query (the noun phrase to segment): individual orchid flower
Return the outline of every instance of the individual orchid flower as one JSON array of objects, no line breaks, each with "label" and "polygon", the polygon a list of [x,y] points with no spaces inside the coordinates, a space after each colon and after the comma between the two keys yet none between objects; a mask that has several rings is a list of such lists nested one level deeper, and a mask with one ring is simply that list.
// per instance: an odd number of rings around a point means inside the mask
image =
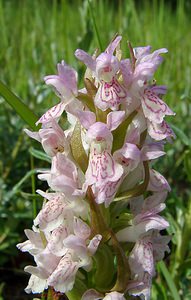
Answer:
[{"label": "individual orchid flower", "polygon": [[174,115],[174,112],[168,107],[166,103],[165,103],[160,99],[158,95],[163,94],[165,90],[163,86],[152,86],[150,87],[146,87],[141,94],[141,103],[144,115],[150,121],[154,123],[160,124],[162,123],[165,116],[166,115]]},{"label": "individual orchid flower", "polygon": [[60,260],[60,257],[58,257],[53,254],[46,248],[42,252],[34,256],[35,261],[37,265],[36,267],[32,266],[26,266],[24,270],[29,273],[31,274],[31,276],[28,285],[25,290],[28,294],[32,291],[34,293],[39,293],[44,291],[48,286],[48,285],[47,281],[49,277],[53,272],[57,266]]},{"label": "individual orchid flower", "polygon": [[34,231],[27,229],[24,231],[26,236],[27,236],[28,240],[22,243],[17,244],[17,248],[23,252],[28,252],[32,254],[33,255],[37,254],[43,251],[44,250],[44,246],[43,241],[41,235],[39,231]]},{"label": "individual orchid flower", "polygon": [[76,71],[65,63],[63,60],[61,63],[57,64],[58,74],[59,75],[49,75],[44,78],[45,82],[47,85],[51,85],[54,89],[56,93],[61,99],[62,100],[68,100],[72,99],[77,96],[78,92],[77,87],[77,81],[78,75]]},{"label": "individual orchid flower", "polygon": [[117,128],[124,118],[126,112],[122,111],[114,112],[110,112],[107,117],[107,124],[100,122],[96,122],[94,113],[85,111],[83,112],[79,112],[78,116],[82,124],[87,129],[86,139],[90,146],[90,155],[88,168],[85,175],[86,179],[86,185],[92,185],[101,186],[108,181],[115,182],[121,177],[123,172],[123,168],[117,163],[116,163],[111,154],[111,152],[113,137],[111,131]]},{"label": "individual orchid flower", "polygon": [[122,148],[116,151],[115,151],[113,155],[115,160],[123,166],[124,170],[124,175],[126,176],[136,168],[141,163],[145,161],[153,160],[166,154],[163,150],[163,143],[151,141],[147,138],[141,149],[138,145],[139,143],[140,137],[138,128],[134,128],[126,137],[125,143],[124,144]]},{"label": "individual orchid flower", "polygon": [[74,215],[78,217],[82,217],[83,219],[87,219],[88,215],[88,206],[86,202],[84,200],[76,198],[74,199],[67,199],[63,193],[46,193],[40,190],[36,191],[43,197],[48,200],[48,202],[44,203],[42,208],[39,213],[34,220],[34,224],[35,226],[39,226],[40,229],[44,231],[50,231],[56,228],[62,224],[66,222],[67,225],[67,219],[71,218]]},{"label": "individual orchid flower", "polygon": [[72,289],[75,280],[75,276],[78,269],[82,267],[86,270],[90,270],[92,264],[91,257],[96,251],[98,247],[102,237],[99,235],[94,236],[92,240],[89,241],[91,231],[88,225],[80,219],[75,217],[73,220],[73,224],[69,233],[66,226],[60,226],[53,231],[49,240],[47,247],[50,251],[58,256],[62,256],[62,257],[58,265],[47,281],[48,285],[53,286],[56,291],[65,292]]},{"label": "individual orchid flower", "polygon": [[151,138],[157,141],[161,141],[165,139],[166,139],[169,141],[173,140],[171,139],[176,137],[173,131],[164,119],[162,122],[163,123],[158,123],[152,122],[148,119],[146,119],[141,108],[139,108],[138,111],[137,115],[135,117],[132,122],[133,122],[134,125],[139,131],[141,133],[146,130],[147,130]]},{"label": "individual orchid flower", "polygon": [[74,233],[67,236],[63,241],[63,243],[65,247],[73,250],[75,254],[75,257],[78,257],[80,267],[82,267],[86,270],[90,270],[92,266],[92,262],[91,258],[95,253],[99,245],[102,238],[102,236],[98,234],[96,235],[90,240],[91,231],[89,226],[84,222],[80,219],[75,217],[74,220],[73,227]]},{"label": "individual orchid flower", "polygon": [[64,132],[54,119],[52,119],[47,125],[42,127],[38,132],[32,132],[28,129],[24,129],[25,133],[32,138],[33,138],[41,143],[44,150],[49,156],[53,156],[57,154],[59,152],[65,152],[66,156],[70,151],[69,144],[66,137]]},{"label": "individual orchid flower", "polygon": [[72,254],[70,250],[69,249],[64,256],[61,259],[59,263],[55,269],[49,277],[47,281],[48,285],[53,287],[55,291],[60,291],[58,292],[64,293],[69,291],[73,288],[75,280],[76,274],[79,268],[79,263],[75,261],[74,262],[72,258]]},{"label": "individual orchid flower", "polygon": [[65,195],[70,197],[76,193],[81,193],[82,181],[79,179],[80,175],[74,162],[71,161],[65,154],[61,153],[58,152],[52,159],[52,163],[51,170],[47,171],[43,171],[43,173],[39,175],[38,176],[39,179],[47,181],[49,186],[55,191],[58,192],[63,192]]},{"label": "individual orchid flower", "polygon": [[162,124],[161,122],[160,124],[151,122],[149,120],[147,121],[148,131],[149,135],[154,139],[158,141],[165,139],[167,139],[170,143],[172,139],[176,137],[173,131],[170,127],[167,122],[163,120]]},{"label": "individual orchid flower", "polygon": [[137,204],[141,209],[138,213],[138,209],[136,206],[136,214],[134,218],[133,220],[132,218],[132,225],[125,228],[119,231],[116,235],[119,241],[124,242],[124,241],[135,242],[143,235],[151,230],[155,229],[156,230],[161,230],[166,229],[169,225],[169,223],[162,217],[157,214],[162,211],[166,207],[164,203],[163,203],[166,198],[167,194],[168,193],[165,192],[161,193],[155,193],[151,196],[150,196],[143,201],[143,198],[132,199],[131,204],[132,202],[133,209]]},{"label": "individual orchid flower", "polygon": [[77,83],[77,72],[63,61],[61,63],[57,65],[58,73],[58,75],[51,75],[47,76],[44,78],[47,85],[51,85],[54,89],[56,93],[60,98],[61,102],[51,108],[44,114],[41,117],[36,123],[37,126],[40,123],[45,124],[49,123],[52,119],[59,120],[59,119],[65,109],[66,113],[67,112],[75,115],[75,110],[78,109],[82,109],[83,105],[76,98],[78,94]]},{"label": "individual orchid flower", "polygon": [[127,109],[131,108],[132,104],[135,110],[141,104],[145,117],[154,123],[161,124],[165,115],[174,115],[171,109],[161,100],[159,96],[166,93],[166,87],[162,86],[150,85],[149,81],[153,76],[158,66],[162,62],[163,58],[159,55],[168,51],[165,49],[161,49],[157,50],[150,54],[151,47],[146,47],[134,48],[134,66],[131,66],[130,62],[126,60],[121,62],[121,70],[123,78],[125,84],[128,88],[128,96],[131,100],[128,102],[130,103],[129,108],[127,102]]},{"label": "individual orchid flower", "polygon": [[162,62],[164,58],[160,55],[168,52],[168,50],[164,48],[157,50],[152,53],[150,53],[151,49],[150,45],[145,47],[140,47],[134,48],[132,49],[134,53],[134,62],[129,59],[125,59],[121,61],[121,63],[120,67],[123,79],[124,85],[125,86],[127,87],[136,94],[139,90],[140,88],[144,87],[145,83],[149,81],[153,76],[158,67]]},{"label": "individual orchid flower", "polygon": [[113,55],[114,51],[118,45],[121,39],[121,36],[117,36],[109,45],[104,52],[99,55],[95,60],[84,51],[79,49],[76,50],[75,54],[77,58],[85,63],[87,67],[93,71],[94,75],[99,81],[100,84],[94,100],[95,105],[99,108],[104,111],[109,108],[113,110],[117,110],[119,106],[126,98],[126,92],[123,86],[119,82],[117,77],[120,67],[120,63],[117,57]]},{"label": "individual orchid flower", "polygon": [[[134,72],[133,77],[134,82],[137,82],[140,87],[145,81],[146,81],[150,80],[153,76],[158,67],[162,62],[164,58],[160,55],[168,52],[167,48],[163,48],[156,50],[152,53],[150,53],[151,49],[150,45],[145,47],[141,47],[135,48],[133,49],[136,61],[135,62]],[[142,80],[142,84],[141,83]]]},{"label": "individual orchid flower", "polygon": [[155,274],[155,270],[154,263],[164,258],[164,253],[170,251],[168,245],[170,238],[169,236],[161,236],[158,231],[154,231],[149,234],[138,240],[135,245],[129,257],[129,265],[131,270],[132,280],[135,282],[131,282],[128,286],[129,293],[135,296],[140,296],[144,299],[150,300],[152,278]]}]

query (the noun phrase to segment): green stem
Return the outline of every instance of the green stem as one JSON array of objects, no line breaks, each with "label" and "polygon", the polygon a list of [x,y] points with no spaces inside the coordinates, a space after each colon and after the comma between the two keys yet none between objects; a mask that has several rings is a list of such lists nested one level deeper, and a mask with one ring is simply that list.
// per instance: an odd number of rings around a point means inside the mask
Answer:
[{"label": "green stem", "polygon": [[96,234],[101,234],[104,240],[108,240],[110,233],[108,232],[108,228],[105,222],[101,211],[99,205],[95,202],[95,198],[92,191],[91,187],[89,185],[87,192],[87,196],[90,207],[91,223],[92,234],[93,236]]},{"label": "green stem", "polygon": [[128,260],[123,250],[114,233],[111,229],[110,231],[112,244],[116,255],[117,261],[117,279],[115,284],[113,288],[112,287],[112,291],[116,291],[123,292],[126,290],[128,281],[129,279],[130,271],[129,267]]}]

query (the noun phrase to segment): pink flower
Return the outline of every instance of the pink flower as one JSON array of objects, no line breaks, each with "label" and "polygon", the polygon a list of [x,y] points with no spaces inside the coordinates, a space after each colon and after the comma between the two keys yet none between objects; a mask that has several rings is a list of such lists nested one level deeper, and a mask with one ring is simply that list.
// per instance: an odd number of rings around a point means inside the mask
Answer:
[{"label": "pink flower", "polygon": [[126,97],[126,92],[123,86],[119,82],[117,77],[120,67],[120,63],[117,57],[113,55],[114,51],[118,45],[121,39],[121,36],[117,36],[110,44],[105,51],[99,55],[95,60],[85,52],[83,50],[77,49],[75,53],[76,57],[85,63],[87,67],[93,71],[93,75],[98,79],[100,84],[94,100],[95,105],[99,108],[104,111],[109,108],[113,110],[117,110],[120,104],[125,101]]},{"label": "pink flower", "polygon": [[77,96],[78,92],[77,87],[77,72],[63,61],[61,63],[57,64],[58,74],[59,75],[51,75],[47,76],[44,78],[45,82],[47,85],[51,85],[55,90],[56,94],[61,98],[61,100],[68,100],[72,99]]},{"label": "pink flower", "polygon": [[38,190],[37,191],[38,193],[45,198],[49,200],[49,201],[45,203],[37,216],[34,221],[35,226],[39,226],[41,230],[46,231],[50,231],[58,227],[62,224],[66,223],[67,225],[67,219],[72,219],[70,218],[74,215],[78,217],[82,217],[83,219],[87,219],[88,213],[88,206],[86,202],[84,200],[76,198],[77,199],[66,198],[64,194],[62,193],[46,193],[42,191]]},{"label": "pink flower", "polygon": [[69,152],[69,145],[66,137],[64,132],[53,118],[47,125],[42,127],[38,132],[31,132],[31,131],[27,129],[23,130],[32,138],[33,138],[41,143],[44,150],[49,156],[53,156],[57,154],[59,152],[65,152],[67,155]]},{"label": "pink flower", "polygon": [[133,281],[128,284],[129,293],[135,296],[139,296],[143,295],[145,299],[150,300],[150,293],[152,278],[155,274],[155,270],[154,265],[156,261],[163,259],[165,251],[169,252],[169,248],[167,244],[168,244],[171,238],[166,236],[162,236],[157,232],[159,231],[155,231],[149,235],[148,235],[137,241],[129,257],[129,264]]},{"label": "pink flower", "polygon": [[49,186],[55,191],[58,192],[63,192],[66,197],[70,197],[76,193],[81,189],[82,185],[81,178],[80,180],[80,175],[74,162],[71,161],[65,154],[61,153],[58,152],[52,159],[52,163],[51,170],[47,171],[43,171],[43,173],[39,175],[38,176],[39,179],[47,181]]},{"label": "pink flower", "polygon": [[160,212],[167,206],[163,203],[167,195],[166,191],[162,193],[155,193],[151,196],[145,199],[144,201],[142,197],[136,199],[136,198],[131,200],[131,207],[136,216],[132,220],[132,225],[125,228],[119,231],[117,235],[118,240],[123,242],[125,241],[136,242],[140,238],[146,233],[152,230],[162,230],[168,227],[169,223],[162,217],[157,214]]}]

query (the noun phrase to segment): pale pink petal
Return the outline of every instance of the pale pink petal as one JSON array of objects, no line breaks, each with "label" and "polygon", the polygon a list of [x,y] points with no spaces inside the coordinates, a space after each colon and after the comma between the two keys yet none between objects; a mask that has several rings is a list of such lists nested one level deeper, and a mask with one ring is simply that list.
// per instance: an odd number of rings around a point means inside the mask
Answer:
[{"label": "pale pink petal", "polygon": [[125,59],[120,62],[120,69],[122,74],[124,85],[124,86],[128,87],[131,83],[133,79],[133,73],[130,59]]},{"label": "pale pink petal", "polygon": [[94,100],[95,105],[99,108],[104,111],[108,109],[109,108],[113,110],[117,110],[118,109],[120,104],[126,99],[126,92],[124,89],[117,80],[118,79],[112,78],[114,79],[110,82],[102,82],[98,90]]},{"label": "pale pink petal", "polygon": [[94,255],[97,250],[98,247],[102,239],[102,236],[99,234],[96,235],[91,239],[87,248],[90,254],[93,255]]},{"label": "pale pink petal", "polygon": [[118,180],[122,175],[123,173],[123,169],[121,165],[116,162],[115,161],[112,156],[109,152],[105,150],[100,153],[96,153],[96,148],[93,149],[95,149],[93,153],[91,153],[89,164],[88,168],[86,172],[86,182],[90,185],[94,183],[98,186],[102,186],[105,183],[109,181],[114,182]]},{"label": "pale pink petal", "polygon": [[64,220],[64,211],[67,207],[67,203],[63,203],[65,202],[58,196],[58,198],[55,197],[54,200],[51,200],[46,203],[37,216],[34,220],[34,225],[36,226],[38,225],[39,226],[41,230],[45,230],[50,231],[61,225]]},{"label": "pale pink petal", "polygon": [[152,193],[154,194],[150,196],[145,199],[142,206],[142,211],[147,212],[147,211],[152,209],[158,206],[159,204],[164,203],[165,200],[167,196],[167,191],[162,190],[159,192]]},{"label": "pale pink petal", "polygon": [[104,203],[106,208],[107,207],[108,207],[113,200],[116,193],[121,183],[123,177],[122,177],[117,180],[118,181],[113,182],[109,181],[102,185],[96,188],[96,187],[93,189],[95,197],[95,201],[99,204]]},{"label": "pale pink petal", "polygon": [[132,281],[129,282],[127,287],[128,291],[129,294],[134,296],[138,296],[142,297],[139,299],[150,300],[151,298],[151,292],[152,276],[146,272],[141,275],[143,276],[139,276],[139,280]]},{"label": "pale pink petal", "polygon": [[105,300],[123,300],[127,299],[125,298],[123,293],[121,293],[114,291],[115,292],[107,293],[106,296],[102,299]]},{"label": "pale pink petal", "polygon": [[146,89],[144,92],[144,94],[142,96],[142,106],[145,117],[148,118],[151,122],[160,123],[158,124],[162,123],[163,119],[165,116],[166,115],[174,115],[174,114],[170,108],[151,90],[150,89]]},{"label": "pale pink petal", "polygon": [[112,81],[119,69],[119,60],[114,56],[110,54],[104,53],[102,53],[97,57],[96,62],[96,76],[100,81],[104,80],[103,81],[108,83]]},{"label": "pale pink petal", "polygon": [[160,216],[157,215],[145,216],[145,221],[142,215],[142,220],[137,218],[133,221],[137,223],[137,224],[127,227],[121,230],[116,234],[117,238],[120,242],[127,242],[125,241],[132,242],[136,242],[141,236],[149,231],[154,229],[157,230],[161,230],[166,229],[169,225],[169,224],[165,219]]},{"label": "pale pink petal", "polygon": [[78,263],[73,261],[70,253],[66,253],[68,254],[65,254],[54,271],[50,276],[48,279],[47,283],[55,289],[55,291],[60,291],[58,292],[64,293],[69,291],[72,290],[75,281],[75,277],[78,269]]},{"label": "pale pink petal", "polygon": [[49,272],[45,269],[42,267],[26,266],[24,269],[24,271],[36,276],[40,279],[47,279],[49,275]]},{"label": "pale pink petal", "polygon": [[52,159],[52,163],[51,170],[45,172],[47,173],[43,174],[42,174],[37,177],[41,179],[42,180],[47,180],[48,184],[52,189],[53,190],[59,192],[63,192],[66,196],[71,197],[72,194],[81,187],[81,184],[76,165],[64,154],[58,152]]},{"label": "pale pink petal", "polygon": [[152,143],[148,144],[142,147],[141,152],[141,159],[144,161],[155,159],[162,156],[166,154],[163,150],[163,144],[159,143]]},{"label": "pale pink petal", "polygon": [[60,65],[59,63],[57,66],[58,70],[58,75],[51,75],[47,76],[44,78],[45,82],[47,85],[51,85],[55,90],[57,95],[61,98],[65,98],[69,100],[77,95],[77,72],[72,68],[66,64],[65,63],[63,60]]},{"label": "pale pink petal", "polygon": [[168,124],[164,121],[160,124],[152,122],[148,122],[148,132],[150,136],[154,139],[158,141],[162,140],[166,138],[166,139],[171,140],[173,138],[175,138],[175,135],[173,131]]},{"label": "pale pink petal", "polygon": [[111,147],[112,141],[113,141],[113,137],[110,130],[108,128],[106,124],[100,122],[96,122],[89,128],[86,137],[90,144],[93,140],[94,140],[98,142],[106,141],[109,146]]},{"label": "pale pink petal", "polygon": [[151,50],[151,46],[145,46],[143,47],[139,47],[133,48],[134,56],[135,54],[136,59],[140,59],[141,57],[145,57],[144,56],[149,54]]},{"label": "pale pink petal", "polygon": [[67,251],[63,244],[63,241],[68,235],[69,228],[63,225],[60,225],[60,226],[53,230],[49,239],[47,247],[49,251],[53,254],[57,256],[63,256]]},{"label": "pale pink petal", "polygon": [[125,116],[125,111],[113,111],[115,112],[110,112],[107,116],[107,125],[110,131],[112,131],[116,129],[123,121]]},{"label": "pale pink petal", "polygon": [[68,89],[75,95],[77,95],[77,83],[78,75],[77,71],[68,65],[63,61],[61,63],[57,64],[58,73],[60,77],[61,77],[64,83],[67,88]]},{"label": "pale pink petal", "polygon": [[114,50],[116,49],[122,38],[122,36],[117,36],[108,46],[105,51],[105,52],[109,54],[113,54]]},{"label": "pale pink petal", "polygon": [[81,238],[85,240],[88,239],[91,233],[91,230],[89,226],[84,222],[80,219],[75,217],[74,219],[73,226],[74,230],[74,234]]},{"label": "pale pink petal", "polygon": [[154,91],[154,94],[158,95],[162,95],[166,94],[167,90],[167,87],[163,85],[159,86],[158,85],[154,85],[150,87],[150,89],[153,93]]},{"label": "pale pink petal", "polygon": [[17,244],[17,248],[23,252],[30,252],[32,254],[36,254],[43,250],[44,248],[44,247],[41,236],[39,232],[35,232],[31,230],[27,229],[26,228],[25,233],[26,235],[29,240],[26,241],[22,243]]},{"label": "pale pink petal", "polygon": [[77,49],[75,52],[75,56],[80,60],[89,68],[93,71],[95,70],[96,64],[95,60],[88,54],[84,51],[80,49]]},{"label": "pale pink petal", "polygon": [[90,111],[79,111],[79,109],[76,113],[76,115],[80,121],[81,124],[84,128],[89,129],[89,127],[95,123],[96,121],[96,117],[94,113]]},{"label": "pale pink petal", "polygon": [[39,135],[39,132],[33,132],[27,129],[24,129],[24,132],[30,137],[38,141],[39,142],[41,142],[41,139]]},{"label": "pale pink petal", "polygon": [[41,293],[47,288],[48,288],[47,284],[47,280],[45,279],[40,278],[34,275],[31,275],[31,276],[28,283],[27,287],[25,288],[25,292],[28,294],[32,293],[31,292],[35,294],[36,293]]},{"label": "pale pink petal", "polygon": [[148,184],[147,190],[152,191],[160,192],[165,190],[170,192],[171,190],[171,189],[167,181],[164,176],[163,177],[160,173],[153,169],[150,169],[150,177],[149,186]]},{"label": "pale pink petal", "polygon": [[[55,255],[49,251],[48,247],[46,247],[43,251],[38,254],[34,256],[34,259],[37,265],[37,269],[36,267],[32,267],[36,269],[33,269],[38,271],[36,272],[43,272],[42,276],[47,276],[46,274],[48,274],[48,276],[53,272],[57,266],[61,258]],[[31,274],[35,274],[34,272]]]},{"label": "pale pink petal", "polygon": [[87,251],[86,244],[85,240],[75,235],[71,234],[63,240],[63,245],[67,248],[73,250],[74,250],[77,256],[80,257],[86,258],[87,254]]},{"label": "pale pink petal", "polygon": [[129,257],[129,264],[132,274],[138,274],[142,275],[145,271],[146,272],[152,276],[155,274],[153,256],[152,243],[151,243],[148,241],[143,239],[137,241]]},{"label": "pale pink petal", "polygon": [[63,112],[65,108],[66,104],[62,102],[60,102],[60,103],[56,105],[50,109],[44,114],[42,116],[36,123],[37,126],[39,123],[46,124],[52,120],[53,119],[57,119],[55,120],[59,119]]},{"label": "pale pink petal", "polygon": [[159,261],[163,259],[164,257],[165,252],[169,253],[170,251],[170,247],[169,249],[168,243],[170,242],[171,238],[171,236],[163,236],[158,233],[156,233],[156,234],[152,236],[153,248],[153,254],[155,261]]}]

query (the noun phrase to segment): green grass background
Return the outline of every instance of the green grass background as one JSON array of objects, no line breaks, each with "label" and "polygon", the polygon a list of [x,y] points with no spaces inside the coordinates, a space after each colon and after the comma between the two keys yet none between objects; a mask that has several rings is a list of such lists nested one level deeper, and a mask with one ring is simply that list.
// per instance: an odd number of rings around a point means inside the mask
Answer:
[{"label": "green grass background", "polygon": [[[179,299],[187,300],[191,299],[190,281],[191,277],[191,180],[191,125],[190,121],[191,115],[191,1],[182,0],[172,1],[157,1],[109,0],[104,1],[92,0],[91,5],[103,49],[117,32],[123,35],[122,49],[125,57],[129,55],[126,42],[128,39],[134,46],[152,45],[153,50],[164,47],[168,48],[169,52],[165,57],[165,61],[156,73],[157,83],[168,85],[168,93],[165,98],[169,106],[176,112],[176,116],[167,119],[172,126],[177,136],[176,142],[166,146],[167,155],[156,163],[155,168],[162,172],[171,184],[172,190],[167,199],[167,208],[164,213],[171,225],[168,231],[172,236],[171,249],[171,255],[166,258],[165,265],[159,264],[157,268],[157,276],[154,281],[152,299],[156,300]],[[49,107],[59,101],[49,88],[44,85],[43,76],[50,74],[56,74],[56,64],[63,59],[74,67],[82,74],[83,69],[81,64],[76,60],[73,54],[76,48],[82,48],[90,53],[99,46],[94,24],[89,8],[88,1],[76,0],[71,1],[63,0],[0,0],[0,79],[32,109],[39,116]],[[23,134],[22,129],[26,126],[4,100],[0,97],[0,218],[0,299],[29,299],[28,295],[20,296],[13,284],[14,296],[10,291],[10,278],[25,278],[21,270],[28,262],[28,255],[25,260],[16,249],[14,245],[24,239],[23,228],[31,228],[34,211],[41,207],[41,201],[34,194],[37,187],[43,188],[35,178],[35,169],[44,166],[48,166],[47,162],[39,160],[40,155],[40,147],[31,141]],[[24,288],[25,282],[20,288]]]}]

